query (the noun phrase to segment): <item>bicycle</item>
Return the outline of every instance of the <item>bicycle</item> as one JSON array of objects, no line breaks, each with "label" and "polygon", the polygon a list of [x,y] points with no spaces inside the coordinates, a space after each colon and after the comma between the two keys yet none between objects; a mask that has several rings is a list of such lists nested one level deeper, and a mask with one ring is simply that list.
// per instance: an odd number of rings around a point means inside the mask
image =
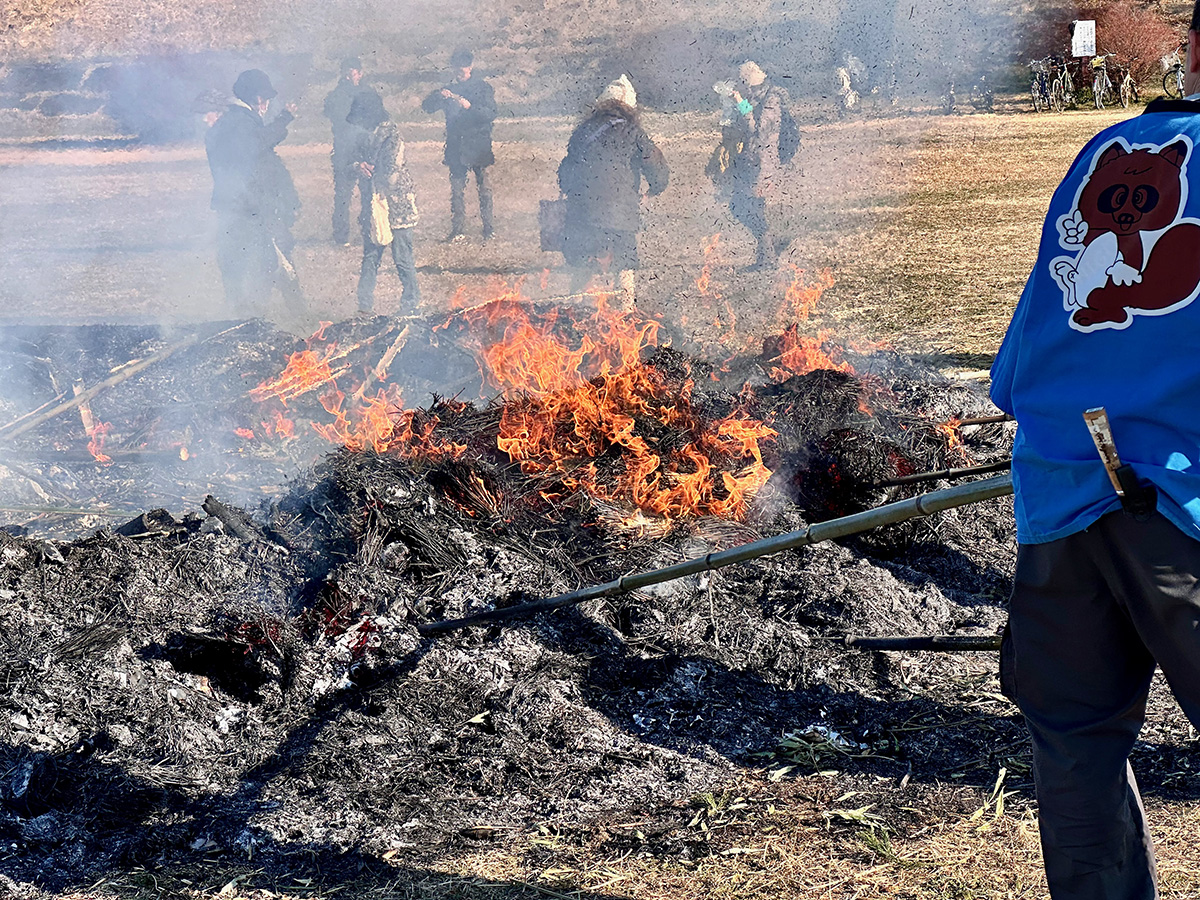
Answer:
[{"label": "bicycle", "polygon": [[982,110],[989,113],[994,111],[995,92],[987,82],[986,75],[982,75],[971,85],[969,101],[976,110]]},{"label": "bicycle", "polygon": [[1038,112],[1051,109],[1051,92],[1049,76],[1049,67],[1050,57],[1032,61],[1029,64],[1031,71],[1031,83],[1030,90],[1034,111]]},{"label": "bicycle", "polygon": [[1110,79],[1107,70],[1107,55],[1094,57],[1091,62],[1093,70],[1093,95],[1095,108],[1102,111],[1107,103],[1113,103],[1117,100],[1115,88]]},{"label": "bicycle", "polygon": [[1055,80],[1060,89],[1063,106],[1068,106],[1073,109],[1078,106],[1078,98],[1069,60],[1063,59],[1059,66],[1058,75]]},{"label": "bicycle", "polygon": [[1162,62],[1165,72],[1162,83],[1164,94],[1174,99],[1181,99],[1185,96],[1184,91],[1184,64],[1178,49],[1167,56],[1163,57]]},{"label": "bicycle", "polygon": [[1140,97],[1136,82],[1132,76],[1130,67],[1119,64],[1115,64],[1119,79],[1118,96],[1122,107],[1127,108],[1134,103],[1140,103]]}]

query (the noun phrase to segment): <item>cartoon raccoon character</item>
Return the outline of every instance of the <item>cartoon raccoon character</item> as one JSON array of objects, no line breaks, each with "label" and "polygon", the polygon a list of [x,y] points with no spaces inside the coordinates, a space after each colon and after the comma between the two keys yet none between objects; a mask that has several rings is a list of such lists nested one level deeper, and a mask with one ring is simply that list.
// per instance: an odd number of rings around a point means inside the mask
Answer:
[{"label": "cartoon raccoon character", "polygon": [[1167,145],[1132,149],[1119,137],[1099,151],[1093,168],[1080,190],[1074,210],[1057,221],[1060,243],[1065,249],[1083,248],[1075,257],[1058,257],[1051,262],[1052,273],[1064,291],[1064,306],[1071,314],[1071,326],[1081,331],[1129,327],[1135,314],[1161,315],[1172,312],[1194,299],[1200,285],[1200,221],[1181,218],[1187,191],[1185,164],[1192,148],[1189,139],[1182,137]]}]

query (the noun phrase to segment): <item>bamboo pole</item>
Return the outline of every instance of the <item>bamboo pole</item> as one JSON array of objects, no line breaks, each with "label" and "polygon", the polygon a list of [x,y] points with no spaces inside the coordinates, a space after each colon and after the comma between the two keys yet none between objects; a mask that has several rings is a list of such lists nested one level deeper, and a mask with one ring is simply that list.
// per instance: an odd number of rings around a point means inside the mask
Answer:
[{"label": "bamboo pole", "polygon": [[245,326],[251,320],[247,320],[213,335],[206,336],[194,335],[141,360],[133,360],[114,370],[110,376],[65,402],[31,418],[27,415],[0,428],[0,439],[11,439],[23,434],[60,415],[86,403],[104,391],[125,381],[149,367],[166,359],[178,351],[199,343],[223,336]]},{"label": "bamboo pole", "polygon": [[879,527],[1011,494],[1013,490],[1011,476],[1005,475],[928,493],[848,516],[814,524],[802,529],[691,559],[663,568],[624,576],[607,583],[516,606],[486,611],[458,619],[420,625],[417,630],[423,635],[440,634],[472,626],[514,619],[595,599],[629,593],[653,585],[694,575],[781,552],[831,540],[836,540]]},{"label": "bamboo pole", "polygon": [[998,462],[970,467],[952,468],[891,478],[874,483],[872,487],[881,488],[905,485],[937,480],[955,480],[961,478],[1006,471],[1011,468],[1011,458]]},{"label": "bamboo pole", "polygon": [[1001,639],[1000,635],[938,635],[916,636],[881,636],[877,637],[845,635],[834,639],[851,649],[871,650],[926,651],[962,652],[991,651],[1000,649]]}]

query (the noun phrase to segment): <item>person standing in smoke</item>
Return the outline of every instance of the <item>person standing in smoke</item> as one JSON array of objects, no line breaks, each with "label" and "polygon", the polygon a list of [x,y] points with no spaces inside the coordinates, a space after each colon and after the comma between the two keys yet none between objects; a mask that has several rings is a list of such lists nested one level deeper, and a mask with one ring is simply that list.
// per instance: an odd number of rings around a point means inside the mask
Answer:
[{"label": "person standing in smoke", "polygon": [[778,254],[768,215],[768,200],[773,201],[778,197],[784,172],[780,149],[781,130],[786,112],[787,98],[782,89],[773,86],[760,66],[747,60],[739,69],[740,83],[732,95],[737,107],[736,127],[740,132],[741,149],[732,164],[730,207],[732,214],[749,229],[756,241],[756,256],[750,270],[774,267]]},{"label": "person standing in smoke", "polygon": [[635,291],[634,272],[639,265],[637,237],[640,229],[641,184],[644,177],[650,196],[662,193],[668,185],[669,169],[662,152],[644,130],[637,108],[636,92],[627,75],[623,75],[604,89],[589,115],[576,127],[568,142],[567,153],[558,170],[558,183],[567,200],[564,245],[565,260],[574,267],[572,293],[581,290],[593,274],[617,271],[617,287],[623,307],[633,309]]},{"label": "person standing in smoke", "polygon": [[[418,219],[414,183],[405,164],[405,147],[396,124],[392,122],[378,93],[372,90],[358,93],[347,116],[348,123],[364,130],[353,155],[353,166],[363,179],[369,193],[364,196],[364,203],[369,205],[376,194],[386,202],[391,236],[390,249],[403,290],[403,307],[410,313],[416,312],[420,302],[413,247],[413,232]],[[378,270],[387,246],[372,240],[371,216],[363,216],[363,259],[357,293],[358,308],[361,313],[372,312]]]},{"label": "person standing in smoke", "polygon": [[[294,118],[295,106],[291,104],[270,123],[264,121],[271,100],[277,95],[266,73],[254,68],[241,73],[233,85],[234,100],[206,134],[206,152],[214,184],[211,206],[218,218],[217,257],[227,301],[233,309],[256,314],[264,313],[275,278],[291,264],[276,243],[285,230],[290,239],[290,222],[283,224],[278,193],[285,189],[280,169],[289,186],[292,181],[274,148],[286,138],[288,126]],[[294,284],[294,267],[290,272]]]},{"label": "person standing in smoke", "polygon": [[473,172],[477,186],[484,241],[494,236],[493,201],[488,169],[495,161],[492,145],[492,130],[497,111],[493,89],[487,81],[473,73],[473,54],[465,49],[458,49],[451,55],[450,66],[456,73],[453,81],[428,95],[422,102],[422,109],[428,113],[444,112],[446,121],[444,163],[449,169],[451,192],[451,227],[447,240],[453,242],[464,239],[466,225],[465,192],[468,175]]},{"label": "person standing in smoke", "polygon": [[[333,242],[348,247],[350,240],[350,210],[355,186],[360,180],[356,171],[352,169],[350,159],[359,135],[356,129],[346,121],[354,98],[364,89],[360,85],[363,75],[363,65],[359,58],[348,58],[342,62],[340,79],[336,87],[326,97],[324,103],[324,115],[330,120],[332,131],[332,151],[331,155],[334,187],[332,225]],[[365,191],[360,188],[360,203],[365,196]]]}]

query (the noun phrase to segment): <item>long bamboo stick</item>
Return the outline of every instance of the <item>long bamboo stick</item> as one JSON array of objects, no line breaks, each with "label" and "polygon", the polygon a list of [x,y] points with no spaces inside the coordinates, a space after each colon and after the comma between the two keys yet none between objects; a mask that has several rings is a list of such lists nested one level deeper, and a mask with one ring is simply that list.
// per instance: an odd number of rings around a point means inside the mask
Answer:
[{"label": "long bamboo stick", "polygon": [[791,532],[687,560],[664,568],[623,576],[611,582],[516,606],[486,611],[458,619],[420,625],[417,630],[424,635],[439,634],[472,626],[518,618],[590,600],[628,593],[650,586],[820,542],[839,539],[875,528],[1011,494],[1013,490],[1011,476],[1005,475],[928,493],[848,516],[819,523]]},{"label": "long bamboo stick", "polygon": [[132,377],[147,368],[165,359],[178,350],[196,343],[200,337],[194,336],[141,360],[128,365],[92,387],[82,391],[63,403],[15,427],[0,429],[0,439],[11,439],[25,433],[62,414],[86,403],[104,391]]},{"label": "long bamboo stick", "polygon": [[873,487],[881,488],[911,484],[937,480],[956,480],[961,478],[993,473],[1009,470],[1012,463],[1011,459],[970,467],[952,468],[903,476],[882,480],[874,483]]},{"label": "long bamboo stick", "polygon": [[194,335],[141,360],[134,360],[113,371],[110,376],[59,405],[31,418],[26,416],[0,428],[0,439],[11,439],[38,427],[42,424],[89,401],[104,391],[125,381],[149,367],[162,361],[178,351],[198,343],[222,336],[245,326],[249,320],[212,335],[206,336]]}]

